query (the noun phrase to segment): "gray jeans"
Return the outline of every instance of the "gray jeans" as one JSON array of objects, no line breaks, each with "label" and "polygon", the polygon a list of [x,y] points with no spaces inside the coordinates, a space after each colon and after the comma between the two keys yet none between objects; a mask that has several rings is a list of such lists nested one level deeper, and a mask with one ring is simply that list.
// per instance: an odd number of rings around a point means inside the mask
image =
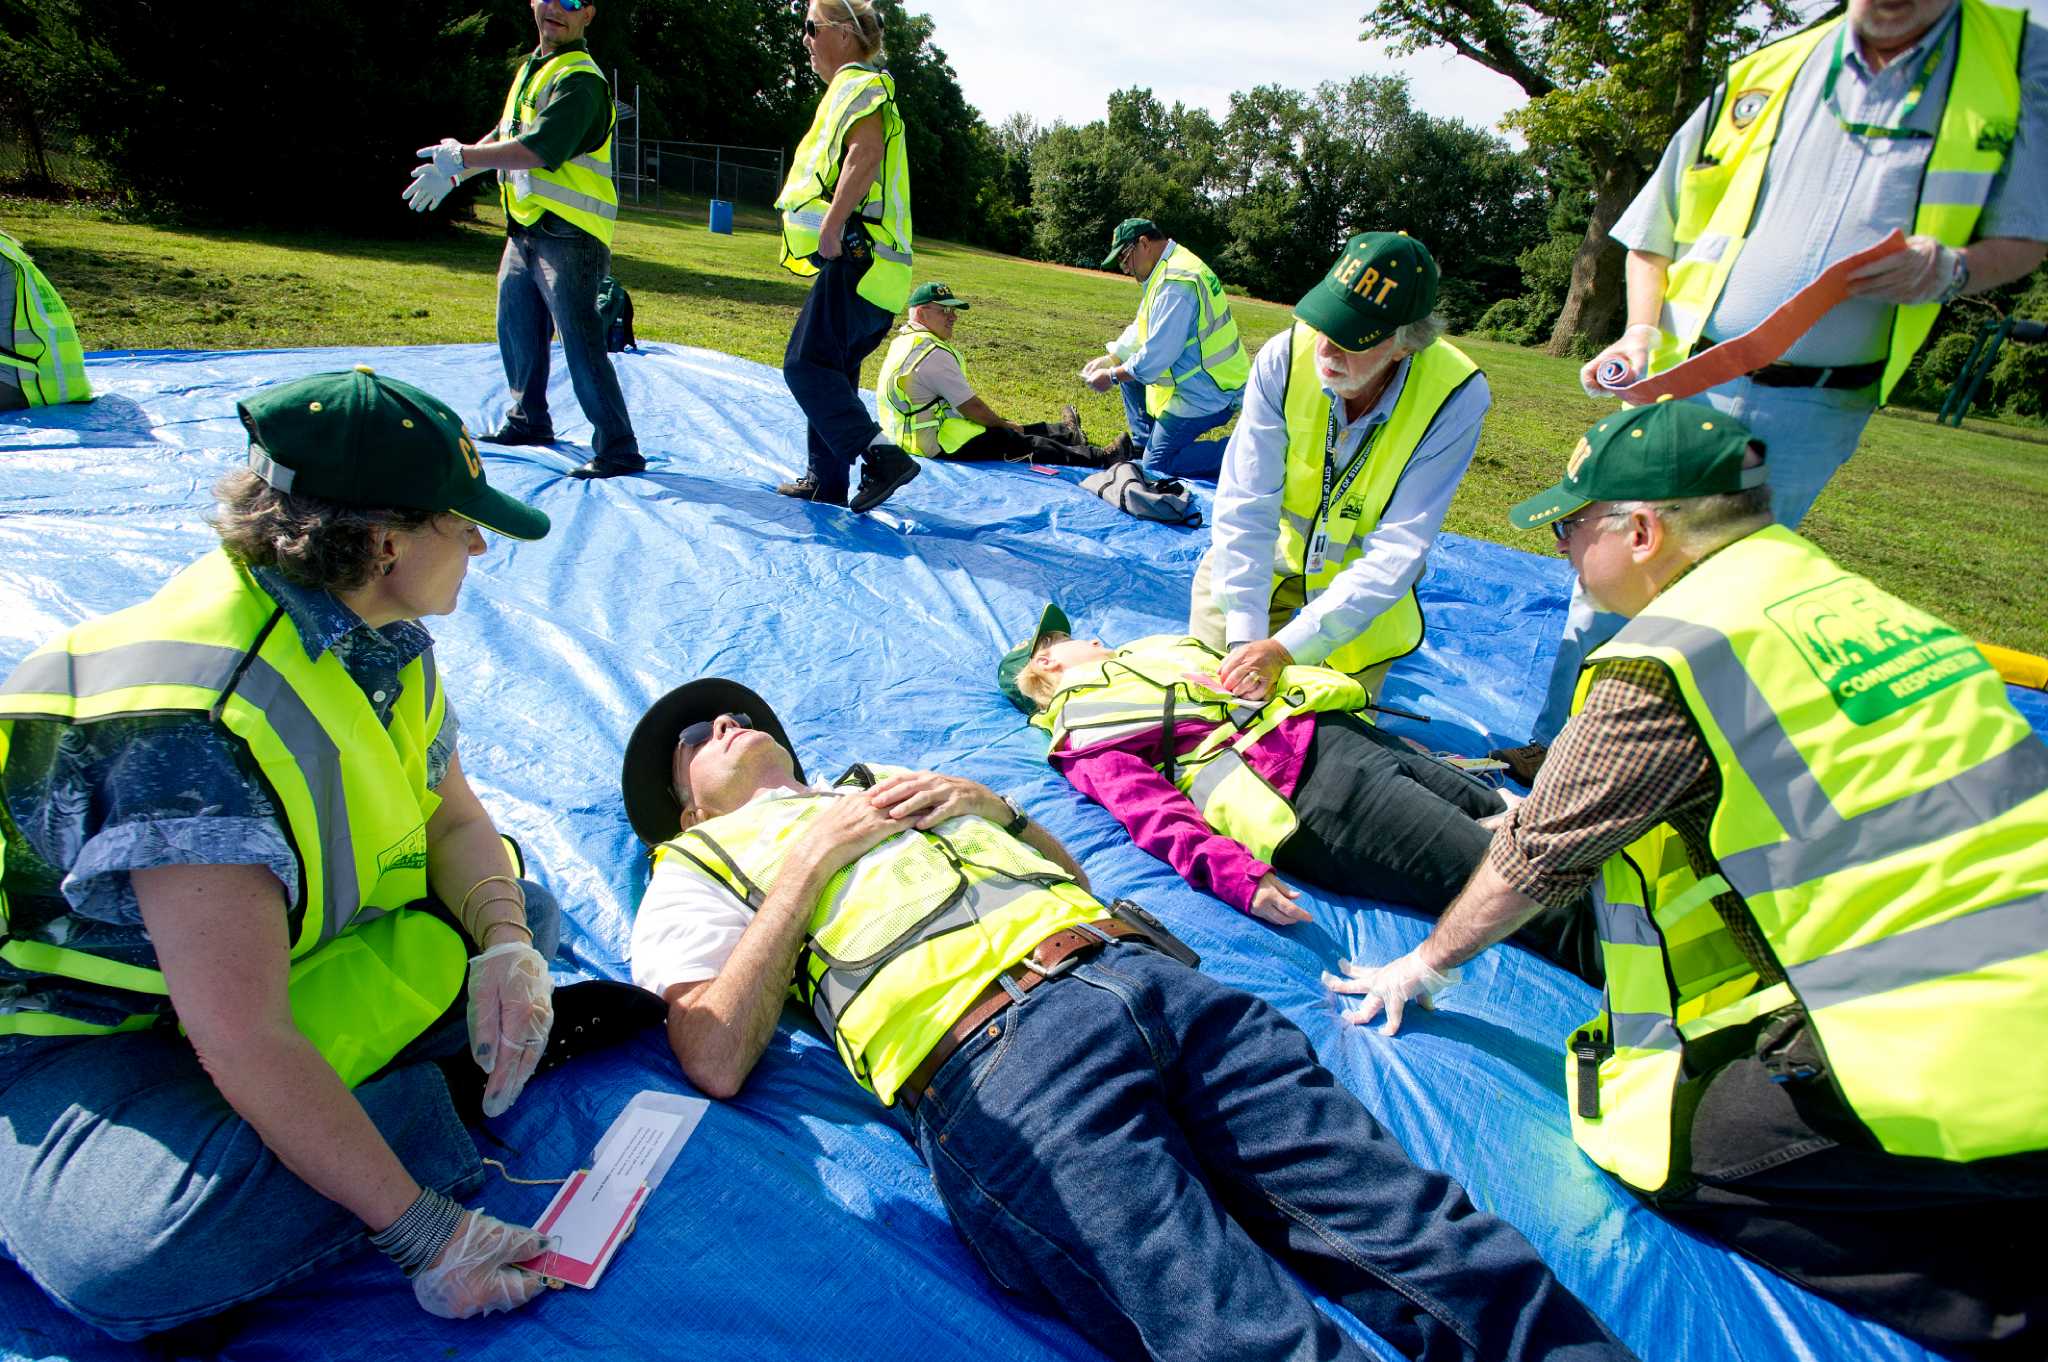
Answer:
[{"label": "gray jeans", "polygon": [[514,396],[506,426],[546,436],[554,433],[548,402],[551,333],[559,333],[573,389],[593,432],[593,455],[598,462],[640,467],[643,463],[619,382],[608,355],[595,297],[609,269],[610,249],[591,235],[546,213],[532,228],[511,224],[498,277],[497,331],[507,382]]}]

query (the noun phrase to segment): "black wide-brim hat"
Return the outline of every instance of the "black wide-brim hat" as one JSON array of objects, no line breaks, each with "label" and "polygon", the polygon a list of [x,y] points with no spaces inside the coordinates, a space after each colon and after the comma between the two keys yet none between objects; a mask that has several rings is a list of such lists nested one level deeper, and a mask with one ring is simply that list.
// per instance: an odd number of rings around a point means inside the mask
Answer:
[{"label": "black wide-brim hat", "polygon": [[673,756],[683,730],[694,723],[731,713],[746,713],[755,729],[765,732],[790,752],[797,781],[805,779],[799,759],[778,717],[764,699],[745,685],[720,678],[701,678],[673,689],[654,703],[639,720],[626,746],[621,778],[622,794],[629,822],[644,844],[655,847],[678,834],[683,810],[673,788]]}]

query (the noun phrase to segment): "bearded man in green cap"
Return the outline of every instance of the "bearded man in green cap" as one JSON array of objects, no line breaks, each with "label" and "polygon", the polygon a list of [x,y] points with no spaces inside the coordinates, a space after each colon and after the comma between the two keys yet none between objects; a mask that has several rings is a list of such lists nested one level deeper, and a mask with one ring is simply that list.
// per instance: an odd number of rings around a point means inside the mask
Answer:
[{"label": "bearded man in green cap", "polygon": [[1371,232],[1353,236],[1324,278],[1299,301],[1293,325],[1263,346],[1248,385],[1244,415],[1229,442],[1214,504],[1212,542],[1195,575],[1188,633],[1227,654],[1217,677],[1238,696],[1262,700],[1283,668],[1293,664],[1324,665],[1355,676],[1373,697],[1393,661],[1420,646],[1424,625],[1414,589],[1453,495],[1473,455],[1492,396],[1484,376],[1466,355],[1441,337],[1443,322],[1433,314],[1440,278],[1437,264],[1424,244],[1402,233]]},{"label": "bearded man in green cap", "polygon": [[1551,526],[1591,600],[1629,622],[1587,659],[1573,711],[1525,801],[1508,812],[1469,885],[1416,950],[1378,969],[1347,964],[1336,991],[1372,997],[1347,1019],[1361,1022],[1443,994],[1462,965],[1532,916],[1591,890],[1607,976],[1603,1011],[1570,1037],[1564,1063],[1574,1136],[1587,1156],[1669,1216],[1948,1356],[2039,1358],[2048,1344],[2048,1290],[2023,1241],[2048,1205],[2048,815],[2048,748],[2010,704],[2001,680],[1967,636],[1846,569],[1772,518],[1763,448],[1737,420],[1703,403],[1669,401],[1607,416],[1578,443],[1561,482],[1513,509],[1517,527]]}]

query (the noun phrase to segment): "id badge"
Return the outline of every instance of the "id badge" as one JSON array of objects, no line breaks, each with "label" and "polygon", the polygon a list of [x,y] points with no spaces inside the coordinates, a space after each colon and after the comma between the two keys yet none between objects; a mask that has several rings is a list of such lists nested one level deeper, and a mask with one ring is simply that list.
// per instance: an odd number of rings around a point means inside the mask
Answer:
[{"label": "id badge", "polygon": [[1310,542],[1306,556],[1305,571],[1307,575],[1314,576],[1323,570],[1326,553],[1328,535],[1327,530],[1320,527]]}]

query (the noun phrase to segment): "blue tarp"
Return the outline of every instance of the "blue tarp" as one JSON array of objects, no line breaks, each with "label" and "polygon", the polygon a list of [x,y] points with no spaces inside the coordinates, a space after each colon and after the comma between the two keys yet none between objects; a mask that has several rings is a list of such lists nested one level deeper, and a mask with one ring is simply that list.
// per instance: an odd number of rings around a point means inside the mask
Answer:
[{"label": "blue tarp", "polygon": [[[617,802],[618,753],[646,702],[703,673],[744,679],[775,704],[814,774],[865,760],[946,768],[1016,794],[1079,855],[1098,885],[1143,901],[1195,945],[1214,974],[1272,1000],[1308,1031],[1325,1060],[1420,1160],[1460,1177],[1478,1203],[1516,1223],[1563,1279],[1646,1359],[1919,1359],[1927,1353],[1650,1214],[1575,1152],[1562,1093],[1561,1037],[1596,1010],[1592,990],[1514,949],[1488,952],[1441,1008],[1391,1039],[1340,1024],[1316,977],[1341,957],[1388,959],[1420,940],[1427,921],[1357,900],[1310,898],[1314,922],[1277,932],[1192,891],[1048,770],[1040,738],[992,688],[992,663],[1054,597],[1107,641],[1180,629],[1204,534],[1132,521],[1057,477],[1008,466],[935,466],[868,519],[777,497],[769,484],[802,466],[803,426],[775,370],[710,352],[659,345],[618,359],[650,474],[589,484],[563,476],[587,451],[485,448],[491,482],[549,512],[555,532],[537,544],[498,543],[472,567],[458,614],[432,622],[450,695],[463,715],[463,765],[502,827],[518,837],[571,916],[564,971],[619,978],[646,866]],[[422,1314],[405,1283],[373,1253],[246,1308],[226,1357],[608,1356],[984,1359],[1090,1356],[1068,1328],[996,1294],[956,1239],[900,1126],[853,1085],[827,1044],[790,1014],[740,1098],[714,1104],[598,1292],[558,1291],[513,1316],[450,1324]],[[209,546],[209,488],[246,448],[233,403],[268,384],[361,362],[444,396],[479,430],[493,429],[505,403],[494,350],[459,346],[238,353],[122,353],[92,358],[93,405],[0,416],[0,674],[71,622],[133,603]],[[1522,736],[1540,698],[1569,581],[1562,562],[1445,535],[1422,587],[1430,641],[1396,669],[1386,699],[1437,719],[1395,727],[1464,753]],[[498,1127],[517,1175],[568,1173],[636,1090],[690,1091],[657,1033],[537,1081]],[[135,1357],[54,1308],[21,1272],[0,1260],[0,1356]],[[531,1221],[551,1191],[493,1180],[482,1201],[501,1217]],[[573,397],[559,376],[553,401],[564,437],[587,440]],[[2038,729],[2048,707],[2025,698]]]}]

